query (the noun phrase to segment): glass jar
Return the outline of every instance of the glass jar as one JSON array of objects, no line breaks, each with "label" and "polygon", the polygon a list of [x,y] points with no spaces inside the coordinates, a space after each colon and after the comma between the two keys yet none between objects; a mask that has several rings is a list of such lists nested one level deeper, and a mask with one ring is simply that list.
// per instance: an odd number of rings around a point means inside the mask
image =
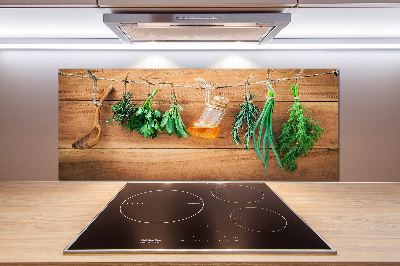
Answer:
[{"label": "glass jar", "polygon": [[206,104],[206,107],[198,120],[193,123],[194,124],[187,129],[193,135],[202,137],[207,138],[215,138],[218,134],[220,130],[218,125],[225,113],[225,110],[230,99],[219,96],[216,96],[211,102]]}]

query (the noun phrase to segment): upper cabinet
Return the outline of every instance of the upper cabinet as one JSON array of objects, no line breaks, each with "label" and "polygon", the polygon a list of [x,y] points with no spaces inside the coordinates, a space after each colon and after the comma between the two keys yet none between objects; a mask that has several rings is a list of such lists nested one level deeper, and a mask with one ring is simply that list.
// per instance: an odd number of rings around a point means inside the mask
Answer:
[{"label": "upper cabinet", "polygon": [[0,7],[97,7],[97,1],[95,0],[24,0],[26,1],[20,0],[0,0]]},{"label": "upper cabinet", "polygon": [[400,0],[280,0],[194,0],[0,0],[0,7],[91,7],[118,8],[206,8],[210,9],[215,8],[220,9],[225,8],[225,9],[241,7],[242,8],[261,8],[265,11],[266,8],[271,8],[271,10],[276,10],[298,6],[299,7],[400,7]]},{"label": "upper cabinet", "polygon": [[298,6],[301,7],[399,7],[400,5],[400,0],[299,0],[299,2]]}]

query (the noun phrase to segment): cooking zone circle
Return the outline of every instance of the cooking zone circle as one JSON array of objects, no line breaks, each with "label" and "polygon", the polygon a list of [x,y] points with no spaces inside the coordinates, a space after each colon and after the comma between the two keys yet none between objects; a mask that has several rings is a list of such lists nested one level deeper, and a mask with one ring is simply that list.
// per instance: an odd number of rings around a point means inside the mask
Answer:
[{"label": "cooking zone circle", "polygon": [[286,218],[282,215],[272,210],[259,207],[243,207],[233,211],[230,215],[231,220],[238,226],[249,231],[256,232],[260,232],[273,233],[278,232],[284,230],[287,226],[287,222]]},{"label": "cooking zone circle", "polygon": [[223,185],[216,187],[211,190],[211,194],[216,198],[223,201],[231,203],[254,203],[260,201],[264,199],[264,193],[260,190],[256,188],[244,185]]},{"label": "cooking zone circle", "polygon": [[204,202],[202,198],[192,193],[179,190],[156,190],[152,191],[148,191],[136,194],[123,201],[120,206],[120,213],[126,218],[135,222],[148,224],[153,223],[163,223],[165,224],[183,221],[191,218],[200,213],[204,207]]}]

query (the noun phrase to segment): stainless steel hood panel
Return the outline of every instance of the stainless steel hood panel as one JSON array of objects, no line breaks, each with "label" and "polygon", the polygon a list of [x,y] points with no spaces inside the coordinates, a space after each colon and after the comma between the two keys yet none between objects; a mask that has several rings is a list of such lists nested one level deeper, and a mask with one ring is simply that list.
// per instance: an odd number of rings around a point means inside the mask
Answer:
[{"label": "stainless steel hood panel", "polygon": [[287,13],[239,13],[197,14],[193,13],[189,14],[172,13],[130,14],[104,14],[103,20],[105,24],[111,28],[124,43],[130,44],[135,42],[152,41],[173,41],[177,42],[188,41],[243,41],[261,43],[267,43],[282,29],[290,22],[291,15]]},{"label": "stainless steel hood panel", "polygon": [[211,7],[215,8],[222,7],[244,7],[242,6],[250,7],[248,6],[257,7],[293,7],[297,4],[297,0],[233,0],[174,0],[172,1],[160,0],[98,0],[98,5],[101,7],[139,8],[140,7],[206,7]]},{"label": "stainless steel hood panel", "polygon": [[122,29],[130,36],[133,42],[138,41],[174,41],[178,40],[183,41],[250,41],[257,42],[262,39],[268,29],[272,30],[274,27],[236,27],[214,26],[182,26],[178,27],[171,26],[167,27],[157,27],[153,28],[139,27],[126,27]]}]

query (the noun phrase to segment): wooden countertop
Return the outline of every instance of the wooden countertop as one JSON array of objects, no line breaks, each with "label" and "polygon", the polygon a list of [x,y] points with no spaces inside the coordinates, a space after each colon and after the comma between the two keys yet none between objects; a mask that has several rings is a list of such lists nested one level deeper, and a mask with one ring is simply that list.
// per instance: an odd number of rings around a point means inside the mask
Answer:
[{"label": "wooden countertop", "polygon": [[0,263],[57,264],[84,265],[105,262],[114,264],[134,262],[141,263],[150,262],[160,264],[173,265],[177,263],[191,265],[220,263],[226,266],[238,261],[240,265],[252,263],[263,265],[297,265],[301,264],[324,265],[352,264],[359,265],[377,265],[400,264],[400,183],[318,183],[296,182],[266,182],[276,192],[330,244],[337,250],[338,255],[282,255],[260,254],[161,254],[63,255],[63,250],[121,188],[125,182],[93,182],[22,182],[0,183]]}]

